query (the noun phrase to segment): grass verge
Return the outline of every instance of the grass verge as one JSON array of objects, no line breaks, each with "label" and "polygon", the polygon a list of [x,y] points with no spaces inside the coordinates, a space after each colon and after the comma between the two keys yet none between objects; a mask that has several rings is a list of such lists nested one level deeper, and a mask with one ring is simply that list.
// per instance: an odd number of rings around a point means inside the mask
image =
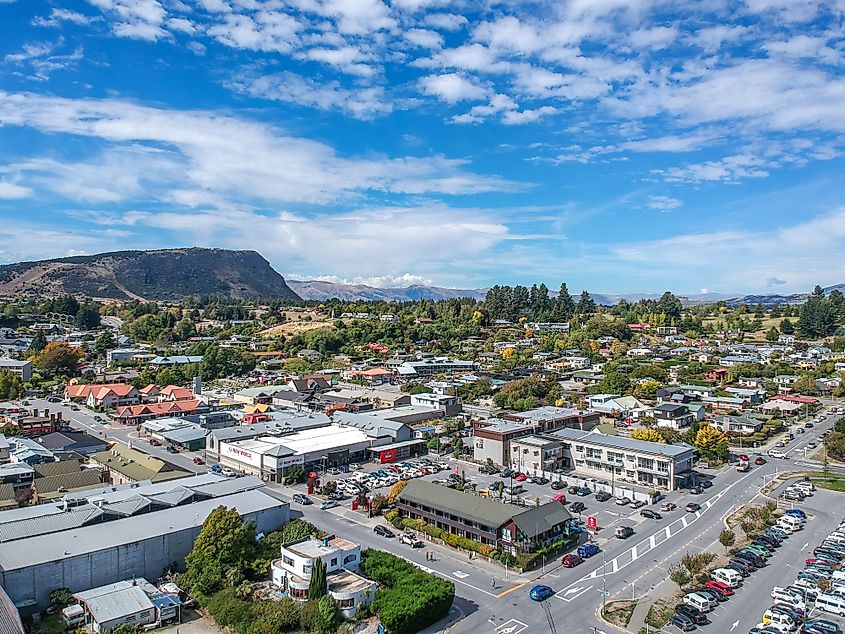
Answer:
[{"label": "grass verge", "polygon": [[628,600],[629,601],[615,601],[607,603],[602,613],[602,617],[608,622],[621,628],[626,628],[634,612],[637,602]]},{"label": "grass verge", "polygon": [[677,601],[676,597],[672,596],[659,599],[652,605],[647,614],[646,618],[646,622],[651,628],[660,629],[667,623],[674,612],[674,607]]}]

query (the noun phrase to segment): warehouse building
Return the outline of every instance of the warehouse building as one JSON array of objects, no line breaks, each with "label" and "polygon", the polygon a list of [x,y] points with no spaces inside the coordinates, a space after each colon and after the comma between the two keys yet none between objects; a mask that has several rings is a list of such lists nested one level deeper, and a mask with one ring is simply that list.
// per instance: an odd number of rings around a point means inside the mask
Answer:
[{"label": "warehouse building", "polygon": [[181,567],[208,515],[218,506],[233,508],[244,518],[255,522],[257,531],[267,533],[277,529],[289,520],[289,505],[264,492],[262,482],[256,478],[227,478],[213,474],[203,474],[175,482],[131,484],[68,495],[60,502],[0,512],[0,583],[15,604],[25,612],[45,609],[49,604],[49,593],[57,588],[67,587],[75,593],[133,578],[158,579],[164,570],[174,564]]}]

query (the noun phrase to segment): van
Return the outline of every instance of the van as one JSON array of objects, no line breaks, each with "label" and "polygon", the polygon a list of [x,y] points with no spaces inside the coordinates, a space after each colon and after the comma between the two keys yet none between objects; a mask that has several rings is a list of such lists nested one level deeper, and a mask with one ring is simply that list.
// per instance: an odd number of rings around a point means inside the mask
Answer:
[{"label": "van", "polygon": [[785,458],[786,454],[783,452],[774,449],[767,451],[767,455],[772,458]]},{"label": "van", "polygon": [[841,570],[835,570],[832,575],[831,579],[834,581],[845,581],[845,571]]},{"label": "van", "polygon": [[731,588],[737,588],[742,582],[742,577],[740,573],[735,570],[724,568],[719,568],[712,571],[710,575],[713,580],[718,581],[725,584]]},{"label": "van", "polygon": [[816,608],[827,612],[841,616],[845,616],[845,597],[825,593],[821,593],[816,597],[815,604]]},{"label": "van", "polygon": [[782,629],[785,629],[789,631],[795,629],[795,624],[792,618],[782,612],[774,611],[770,608],[765,611],[762,617],[762,622],[768,625],[772,624]]},{"label": "van", "polygon": [[801,529],[802,525],[801,521],[797,518],[793,516],[788,515],[784,515],[778,520],[777,525],[787,526],[791,528],[791,532],[795,532]]},{"label": "van", "polygon": [[823,541],[835,544],[845,544],[845,538],[842,534],[836,533],[832,533]]},{"label": "van", "polygon": [[712,610],[713,606],[710,599],[698,593],[688,593],[683,598],[683,603],[696,608],[701,612],[708,612]]}]

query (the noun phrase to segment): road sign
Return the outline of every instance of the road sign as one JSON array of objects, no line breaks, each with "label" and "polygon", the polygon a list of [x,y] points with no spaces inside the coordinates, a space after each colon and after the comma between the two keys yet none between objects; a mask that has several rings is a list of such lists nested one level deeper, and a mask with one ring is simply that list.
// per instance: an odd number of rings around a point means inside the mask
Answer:
[{"label": "road sign", "polygon": [[587,525],[589,529],[593,529],[594,531],[597,527],[597,517],[595,516],[589,516],[587,519]]}]

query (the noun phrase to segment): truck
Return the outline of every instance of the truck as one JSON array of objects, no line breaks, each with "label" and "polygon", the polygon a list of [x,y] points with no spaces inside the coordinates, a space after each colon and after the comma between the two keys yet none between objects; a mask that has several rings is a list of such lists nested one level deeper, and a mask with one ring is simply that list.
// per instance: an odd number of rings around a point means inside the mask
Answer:
[{"label": "truck", "polygon": [[749,461],[745,460],[737,463],[736,470],[738,472],[746,472],[750,470],[750,465]]}]

